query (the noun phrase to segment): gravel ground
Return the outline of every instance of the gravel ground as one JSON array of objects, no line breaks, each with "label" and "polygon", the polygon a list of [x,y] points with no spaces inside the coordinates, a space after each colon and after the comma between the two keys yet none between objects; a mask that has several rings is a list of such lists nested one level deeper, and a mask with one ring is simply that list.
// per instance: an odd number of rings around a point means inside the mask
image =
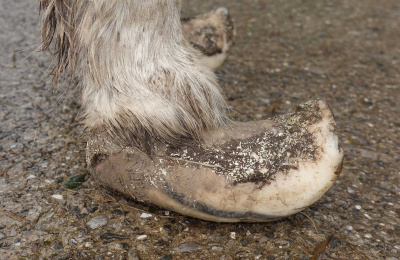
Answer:
[{"label": "gravel ground", "polygon": [[298,104],[314,98],[325,98],[335,113],[346,154],[343,171],[337,183],[320,201],[301,213],[280,221],[264,224],[219,224],[178,216],[160,209],[146,207],[108,193],[98,188],[91,177],[74,191],[64,189],[61,183],[73,176],[87,173],[85,161],[85,142],[82,129],[77,118],[80,112],[76,88],[68,88],[68,81],[63,81],[53,88],[46,75],[53,62],[48,54],[35,52],[40,46],[39,32],[37,24],[37,1],[21,0],[0,0],[0,7],[0,204],[0,254],[2,259],[272,259],[315,259],[319,253],[321,259],[397,259],[400,254],[399,188],[400,162],[400,43],[400,2],[396,0],[375,1],[369,0],[296,0],[186,1],[183,9],[184,15],[195,15],[221,5],[227,6],[235,19],[238,34],[235,48],[222,69],[218,73],[224,91],[237,117],[243,120],[262,119],[288,112]]}]

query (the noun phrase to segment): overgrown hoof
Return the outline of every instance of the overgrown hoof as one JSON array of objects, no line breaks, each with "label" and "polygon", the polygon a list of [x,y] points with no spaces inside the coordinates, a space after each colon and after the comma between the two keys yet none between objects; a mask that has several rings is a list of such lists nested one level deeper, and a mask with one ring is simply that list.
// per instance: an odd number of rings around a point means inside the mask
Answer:
[{"label": "overgrown hoof", "polygon": [[93,136],[88,143],[88,161],[93,167],[93,176],[101,185],[143,202],[151,203],[182,214],[206,220],[221,222],[263,222],[272,221],[298,212],[314,203],[326,193],[338,177],[341,170],[343,151],[337,136],[333,115],[325,102],[321,100],[314,100],[298,106],[294,112],[268,120],[231,124],[230,128],[208,133],[204,145],[192,142],[178,148],[165,145],[157,145],[152,158],[135,148],[119,148],[101,136]]}]

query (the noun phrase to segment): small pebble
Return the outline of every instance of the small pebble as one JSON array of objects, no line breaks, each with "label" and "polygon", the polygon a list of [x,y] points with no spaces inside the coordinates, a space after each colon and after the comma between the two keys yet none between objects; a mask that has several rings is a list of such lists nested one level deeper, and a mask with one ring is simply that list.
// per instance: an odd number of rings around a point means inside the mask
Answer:
[{"label": "small pebble", "polygon": [[143,240],[147,238],[147,235],[141,235],[137,237],[137,240]]},{"label": "small pebble", "polygon": [[259,243],[262,243],[260,244],[267,242],[269,240],[268,237],[264,236],[259,239]]},{"label": "small pebble", "polygon": [[0,233],[0,239],[2,239],[6,237],[7,236],[3,233]]},{"label": "small pebble", "polygon": [[114,214],[119,215],[123,215],[123,212],[121,210],[117,209],[115,210],[110,211]]},{"label": "small pebble", "polygon": [[222,247],[214,246],[213,245],[212,250],[218,252],[220,252],[224,249]]},{"label": "small pebble", "polygon": [[76,213],[80,213],[80,208],[77,206],[72,206],[70,210],[71,212]]},{"label": "small pebble", "polygon": [[78,230],[78,234],[81,235],[86,235],[88,232],[89,231],[85,228],[81,228]]},{"label": "small pebble", "polygon": [[8,236],[12,237],[17,235],[16,231],[17,230],[13,229],[10,231],[10,235]]},{"label": "small pebble", "polygon": [[230,232],[230,238],[232,239],[236,239],[236,232]]},{"label": "small pebble", "polygon": [[152,214],[144,213],[143,212],[140,216],[140,218],[148,218],[152,217]]},{"label": "small pebble", "polygon": [[248,241],[246,239],[242,239],[241,241],[240,239],[240,243],[244,246],[248,245]]},{"label": "small pebble", "polygon": [[92,229],[95,229],[105,225],[108,223],[108,219],[107,217],[103,215],[100,215],[93,218],[89,221],[85,225]]},{"label": "small pebble", "polygon": [[122,223],[118,222],[116,223],[115,223],[111,226],[115,229],[114,230],[118,231],[122,229],[123,227]]},{"label": "small pebble", "polygon": [[88,211],[91,213],[93,213],[97,211],[98,207],[96,206],[92,208]]},{"label": "small pebble", "polygon": [[353,230],[353,227],[351,226],[346,226],[346,229],[351,230]]},{"label": "small pebble", "polygon": [[53,249],[63,249],[63,248],[62,244],[58,243],[56,243],[53,245]]},{"label": "small pebble", "polygon": [[228,248],[232,248],[230,247],[234,246],[235,242],[233,240],[229,240],[226,244],[225,246]]},{"label": "small pebble", "polygon": [[203,248],[203,246],[199,244],[198,243],[193,241],[189,241],[182,244],[177,247],[172,248],[173,251],[184,252],[190,252],[199,250]]},{"label": "small pebble", "polygon": [[64,199],[63,195],[58,194],[55,194],[51,195],[51,198],[58,200],[63,200]]}]

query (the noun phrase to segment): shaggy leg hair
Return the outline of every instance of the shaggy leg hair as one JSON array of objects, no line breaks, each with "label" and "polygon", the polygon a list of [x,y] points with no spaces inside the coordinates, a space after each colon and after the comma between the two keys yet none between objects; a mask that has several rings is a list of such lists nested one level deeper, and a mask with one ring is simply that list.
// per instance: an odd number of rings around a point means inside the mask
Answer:
[{"label": "shaggy leg hair", "polygon": [[135,146],[143,150],[149,151],[155,141],[177,144],[186,139],[196,139],[201,141],[205,132],[222,127],[228,122],[226,115],[226,104],[222,96],[214,74],[199,61],[200,54],[192,48],[183,36],[180,18],[180,0],[40,0],[40,8],[42,16],[42,35],[45,49],[51,49],[50,42],[55,41],[54,53],[59,60],[54,72],[54,78],[56,82],[64,69],[70,69],[72,75],[77,75],[82,84],[82,103],[84,110],[84,123],[90,133],[107,132],[119,145]]}]

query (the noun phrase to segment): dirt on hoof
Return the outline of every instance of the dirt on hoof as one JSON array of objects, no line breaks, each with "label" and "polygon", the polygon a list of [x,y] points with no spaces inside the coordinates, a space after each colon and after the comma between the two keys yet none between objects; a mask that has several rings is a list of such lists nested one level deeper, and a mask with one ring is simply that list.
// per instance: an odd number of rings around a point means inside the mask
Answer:
[{"label": "dirt on hoof", "polygon": [[[0,258],[11,259],[281,259],[397,259],[400,252],[400,187],[400,104],[400,4],[398,0],[375,1],[343,0],[303,1],[299,0],[219,1],[184,1],[183,17],[193,16],[223,6],[227,7],[235,21],[237,32],[236,43],[225,63],[217,73],[224,92],[232,108],[231,115],[242,121],[268,118],[286,113],[308,100],[319,98],[326,99],[334,112],[345,154],[342,173],[334,186],[322,199],[301,213],[280,221],[263,224],[219,224],[176,215],[161,209],[147,207],[103,191],[87,173],[85,158],[85,137],[77,119],[80,113],[78,89],[68,85],[68,77],[53,88],[46,75],[54,62],[48,54],[34,52],[40,48],[40,34],[37,22],[37,1],[25,1],[1,0],[0,6]],[[67,180],[76,175],[81,176],[63,185]]]}]

